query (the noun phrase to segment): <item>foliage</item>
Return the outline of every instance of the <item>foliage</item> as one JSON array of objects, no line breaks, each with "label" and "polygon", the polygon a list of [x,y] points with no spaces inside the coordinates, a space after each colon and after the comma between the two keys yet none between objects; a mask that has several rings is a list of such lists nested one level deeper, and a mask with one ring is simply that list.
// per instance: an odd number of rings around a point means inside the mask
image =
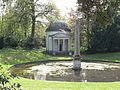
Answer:
[{"label": "foliage", "polygon": [[31,40],[34,38],[29,37],[29,39],[28,37],[24,44],[25,49],[31,49],[36,48],[34,49],[39,49],[41,45],[41,39],[39,38],[35,38],[33,39],[35,40]]},{"label": "foliage", "polygon": [[14,38],[10,37],[5,37],[4,40],[4,47],[8,47],[6,48],[10,47],[8,48],[12,47],[10,48],[14,47],[17,47],[18,45],[17,46],[18,43]]},{"label": "foliage", "polygon": [[[60,15],[59,11],[53,2],[43,3],[41,0],[40,2],[37,0],[33,1],[35,0],[1,0],[4,2],[0,2],[4,7],[4,8],[1,13],[2,13],[2,19],[0,19],[0,36],[6,38],[11,37],[17,42],[19,46],[23,46],[24,42],[28,42],[28,39],[25,39],[30,37],[34,39],[31,39],[35,41],[36,37],[39,37],[41,41],[42,40],[46,40],[44,39],[45,35],[45,31],[49,23],[49,21],[53,20],[60,19]],[[39,45],[44,45],[45,47],[45,42],[44,41],[39,43],[41,44]]]},{"label": "foliage", "polygon": [[86,17],[87,21],[90,20],[92,20],[97,23],[100,27],[100,28],[104,28],[105,27],[113,22],[113,11],[115,12],[119,12],[120,6],[120,1],[118,0],[78,0],[79,8],[78,6],[78,11],[82,13],[85,19]]},{"label": "foliage", "polygon": [[14,48],[18,46],[18,42],[12,37],[0,37],[0,49],[5,48]]},{"label": "foliage", "polygon": [[89,53],[90,52],[95,52],[93,53],[100,52],[111,52],[115,51],[113,52],[118,51],[120,51],[120,16],[116,16],[114,19],[114,23],[108,26],[107,27],[107,28],[103,30],[98,30],[100,29],[97,24],[94,26],[91,32],[90,43],[90,48],[88,48]]},{"label": "foliage", "polygon": [[[26,23],[26,19],[24,18],[29,17],[29,20],[28,18],[27,23],[30,23],[31,25],[31,30],[30,37],[34,39],[36,27],[36,21],[42,23],[42,21],[38,20],[38,16],[39,18],[40,19],[45,20],[43,18],[47,19],[47,16],[50,15],[54,14],[56,11],[54,8],[53,4],[49,3],[45,4],[47,3],[42,3],[40,0],[40,2],[32,0],[17,0],[15,7],[15,14],[21,19],[19,21],[23,23],[25,21]],[[25,25],[27,24],[22,24]],[[23,26],[26,27],[28,26]]]},{"label": "foliage", "polygon": [[18,83],[11,84],[11,80],[15,78],[16,76],[13,75],[7,72],[3,71],[2,72],[3,68],[0,64],[0,90],[15,90],[19,89],[21,85]]},{"label": "foliage", "polygon": [[0,37],[0,48],[1,50],[4,46],[4,38],[2,37]]},{"label": "foliage", "polygon": [[[83,25],[85,25],[85,29],[82,31],[86,33],[83,33],[83,36],[86,38],[83,38],[85,43],[87,47],[88,48],[92,47],[90,45],[90,40],[91,36],[90,36],[92,32],[91,31],[93,24],[94,26],[94,22],[97,24],[100,29],[98,30],[104,30],[104,28],[108,27],[106,26],[112,24],[114,21],[114,16],[117,14],[119,14],[120,6],[120,0],[77,0],[78,2],[78,9],[77,13],[81,15],[82,17],[82,21],[83,19],[87,22]],[[81,23],[81,18],[80,21]]]}]

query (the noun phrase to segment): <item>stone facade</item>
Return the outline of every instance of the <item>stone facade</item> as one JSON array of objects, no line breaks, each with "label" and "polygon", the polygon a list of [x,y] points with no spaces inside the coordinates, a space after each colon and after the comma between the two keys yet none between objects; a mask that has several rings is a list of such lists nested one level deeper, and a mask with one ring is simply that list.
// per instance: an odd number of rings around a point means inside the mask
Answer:
[{"label": "stone facade", "polygon": [[54,54],[61,53],[69,53],[70,51],[70,30],[67,25],[66,23],[59,21],[53,21],[49,26],[46,31],[46,48],[47,52]]}]

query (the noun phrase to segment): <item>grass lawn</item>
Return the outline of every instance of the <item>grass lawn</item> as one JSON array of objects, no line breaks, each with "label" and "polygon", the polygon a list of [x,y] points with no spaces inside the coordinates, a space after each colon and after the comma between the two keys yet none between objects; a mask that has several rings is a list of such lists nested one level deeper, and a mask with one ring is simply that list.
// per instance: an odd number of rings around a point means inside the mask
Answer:
[{"label": "grass lawn", "polygon": [[120,52],[116,52],[112,53],[108,53],[96,54],[83,54],[82,56],[83,60],[100,60],[109,61],[120,62]]},{"label": "grass lawn", "polygon": [[[114,82],[106,83],[108,82],[100,83],[94,83],[96,82],[92,83],[93,82],[86,83],[78,82],[80,83],[76,82],[63,82],[47,81],[33,80],[21,78],[20,79],[16,79],[13,81],[18,82],[22,85],[23,90],[120,90],[120,82]],[[2,49],[4,50],[0,50],[0,64],[2,64],[4,68],[9,67],[15,64],[29,62],[34,61],[47,60],[66,59],[70,59],[73,57],[55,57],[47,55],[46,55],[42,53],[45,50],[23,50],[7,49]],[[120,62],[120,52],[116,52],[118,53],[112,53],[96,54],[88,54],[90,55],[84,54],[82,55],[83,61],[84,59],[91,60],[98,60],[115,61]]]},{"label": "grass lawn", "polygon": [[19,81],[17,82],[21,83],[22,87],[26,90],[120,90],[120,82],[105,83],[84,83],[80,82],[82,83],[77,82],[79,83],[75,82],[63,82],[49,81],[32,80],[26,79],[21,78],[21,79],[15,81]]}]

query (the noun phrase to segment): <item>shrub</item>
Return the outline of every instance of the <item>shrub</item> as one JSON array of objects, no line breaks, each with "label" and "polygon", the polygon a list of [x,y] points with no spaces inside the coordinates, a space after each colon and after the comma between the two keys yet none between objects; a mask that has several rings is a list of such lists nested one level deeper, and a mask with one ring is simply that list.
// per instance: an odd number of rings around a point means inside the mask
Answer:
[{"label": "shrub", "polygon": [[15,90],[20,89],[21,85],[19,83],[15,83],[11,84],[11,80],[15,78],[16,76],[11,74],[8,72],[3,71],[3,68],[0,64],[0,90]]},{"label": "shrub", "polygon": [[12,48],[17,47],[18,43],[17,42],[14,38],[10,37],[5,37],[4,40],[4,45],[5,47],[9,47]]},{"label": "shrub", "polygon": [[0,48],[1,50],[4,46],[4,38],[2,37],[0,37]]},{"label": "shrub", "polygon": [[38,38],[34,38],[34,39],[30,37],[29,38],[28,37],[24,43],[24,47],[27,49],[35,49],[33,48],[38,49],[39,49],[41,45],[41,40]]}]

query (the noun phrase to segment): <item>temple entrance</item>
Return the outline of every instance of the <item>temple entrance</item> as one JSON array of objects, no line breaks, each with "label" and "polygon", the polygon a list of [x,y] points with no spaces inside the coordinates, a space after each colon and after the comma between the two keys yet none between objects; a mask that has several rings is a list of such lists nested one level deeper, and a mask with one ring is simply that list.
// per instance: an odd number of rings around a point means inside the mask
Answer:
[{"label": "temple entrance", "polygon": [[68,53],[69,51],[69,47],[70,47],[69,43],[70,43],[68,38],[62,38],[60,39],[53,39],[53,44],[52,48],[54,52],[59,53]]},{"label": "temple entrance", "polygon": [[60,51],[62,51],[62,44],[60,44],[59,52]]},{"label": "temple entrance", "polygon": [[63,41],[64,40],[60,39],[59,50],[59,51],[63,51]]}]

